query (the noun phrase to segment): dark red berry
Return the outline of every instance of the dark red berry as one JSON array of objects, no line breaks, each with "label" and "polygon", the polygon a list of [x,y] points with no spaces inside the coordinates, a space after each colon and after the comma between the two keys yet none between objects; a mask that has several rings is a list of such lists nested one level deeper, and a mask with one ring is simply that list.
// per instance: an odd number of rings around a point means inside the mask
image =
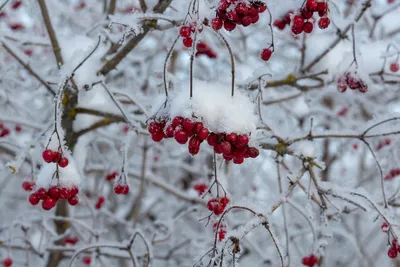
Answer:
[{"label": "dark red berry", "polygon": [[242,18],[241,21],[242,25],[245,27],[249,26],[252,22],[252,17],[248,16],[246,16]]},{"label": "dark red berry", "polygon": [[13,263],[12,259],[8,257],[4,259],[3,262],[3,266],[6,267],[11,267]]},{"label": "dark red berry", "polygon": [[37,205],[40,201],[40,200],[37,195],[36,193],[33,193],[29,195],[29,201],[31,205]]},{"label": "dark red berry", "polygon": [[78,196],[72,196],[74,197],[70,197],[68,200],[68,203],[72,206],[74,206],[78,204],[79,203],[79,199]]},{"label": "dark red berry", "polygon": [[191,47],[193,44],[193,39],[190,37],[186,37],[188,38],[184,38],[183,41],[183,45],[186,47]]},{"label": "dark red berry", "polygon": [[194,136],[190,138],[189,143],[189,148],[199,148],[200,146],[201,141],[196,137]]},{"label": "dark red berry", "polygon": [[149,124],[149,128],[148,129],[150,134],[155,134],[161,132],[161,125],[159,123],[155,122],[152,122]]},{"label": "dark red berry", "polygon": [[45,210],[49,210],[51,209],[56,205],[57,201],[57,200],[50,197],[47,197],[47,198],[43,200],[42,204],[42,208]]},{"label": "dark red berry", "polygon": [[217,145],[218,141],[218,136],[214,133],[210,133],[207,139],[208,144],[213,147]]},{"label": "dark red berry", "polygon": [[317,11],[320,12],[325,12],[327,9],[327,3],[325,2],[318,2],[317,5]]},{"label": "dark red berry", "polygon": [[36,192],[37,197],[42,200],[46,199],[47,198],[47,194],[46,189],[42,188],[39,188]]},{"label": "dark red berry", "polygon": [[208,135],[209,137],[209,132],[207,128],[206,127],[202,127],[204,128],[201,128],[201,130],[197,132],[197,136],[200,140],[204,140],[207,139]]},{"label": "dark red berry", "polygon": [[307,0],[306,5],[307,10],[310,11],[317,11],[318,5],[317,1],[315,0]]},{"label": "dark red berry", "polygon": [[174,137],[176,141],[180,144],[185,144],[188,140],[188,135],[186,131],[182,130],[179,130],[175,132]]},{"label": "dark red berry", "polygon": [[237,14],[243,15],[247,15],[249,13],[249,9],[246,4],[247,3],[242,2],[237,4],[235,9]]},{"label": "dark red berry", "polygon": [[219,145],[221,150],[223,154],[227,154],[227,155],[231,154],[232,150],[231,144],[229,142],[225,141],[226,142],[223,142]]},{"label": "dark red berry", "polygon": [[62,199],[69,199],[71,196],[71,190],[68,188],[62,187],[64,188],[59,188],[59,198]]},{"label": "dark red berry", "polygon": [[48,196],[49,196],[54,199],[58,199],[59,197],[59,190],[58,186],[53,186],[49,188],[48,192]]},{"label": "dark red berry", "polygon": [[223,24],[223,20],[219,18],[213,18],[211,21],[211,25],[214,30],[220,30],[222,28]]},{"label": "dark red berry", "polygon": [[393,72],[397,72],[399,69],[399,64],[397,63],[391,63],[390,66],[390,71]]},{"label": "dark red berry", "polygon": [[82,260],[83,264],[88,265],[92,264],[91,263],[91,258],[89,257],[86,257],[82,258]]},{"label": "dark red berry", "polygon": [[165,129],[165,133],[167,137],[171,137],[170,138],[174,136],[174,134],[175,128],[171,125],[169,126]]},{"label": "dark red berry", "polygon": [[20,125],[16,125],[15,128],[16,133],[17,132],[21,132],[22,131],[22,127]]},{"label": "dark red berry", "polygon": [[42,153],[42,157],[45,162],[49,163],[53,162],[54,154],[54,152],[48,149],[44,150]]},{"label": "dark red berry", "polygon": [[193,188],[194,188],[194,190],[198,191],[199,195],[201,195],[208,189],[208,185],[203,183],[201,184],[195,184]]},{"label": "dark red berry", "polygon": [[273,25],[279,29],[282,30],[285,28],[286,24],[282,21],[277,19],[277,20],[274,21]]},{"label": "dark red berry", "polygon": [[271,58],[272,54],[272,50],[268,49],[270,48],[266,48],[261,51],[261,55],[260,55],[262,60],[267,61]]},{"label": "dark red berry", "polygon": [[130,189],[129,185],[126,184],[124,185],[123,186],[122,194],[127,195],[129,193],[129,189]]},{"label": "dark red berry", "polygon": [[183,127],[188,133],[192,133],[196,123],[189,119],[190,118],[185,118],[183,123]]},{"label": "dark red berry", "polygon": [[324,17],[320,19],[318,23],[319,28],[321,29],[325,29],[329,26],[330,22],[330,19],[326,17]]},{"label": "dark red berry", "polygon": [[302,16],[298,15],[294,16],[292,21],[293,25],[293,27],[302,27],[304,24],[304,18]]},{"label": "dark red berry", "polygon": [[391,247],[388,251],[388,254],[389,258],[393,258],[392,259],[397,257],[398,253],[397,249],[395,247]]},{"label": "dark red berry", "polygon": [[237,139],[237,137],[238,137],[236,133],[229,133],[231,134],[227,134],[226,139],[228,141],[232,144],[236,143]]},{"label": "dark red berry", "polygon": [[224,29],[228,31],[231,31],[235,29],[236,28],[236,24],[231,21],[227,20],[225,21],[224,22]]},{"label": "dark red berry", "polygon": [[33,187],[35,186],[35,182],[31,181],[24,181],[22,184],[23,189],[26,191],[32,191]]},{"label": "dark red berry", "polygon": [[263,13],[267,8],[266,4],[262,2],[258,4],[257,5],[257,6],[259,13]]},{"label": "dark red berry", "polygon": [[259,19],[259,15],[258,15],[251,17],[252,23],[257,23]]},{"label": "dark red berry", "polygon": [[297,35],[303,32],[303,27],[294,27],[294,25],[291,29],[292,33],[296,34]]},{"label": "dark red berry", "polygon": [[309,22],[305,22],[303,26],[303,31],[306,33],[311,33],[313,30],[313,25],[312,23],[308,21]]},{"label": "dark red berry", "polygon": [[180,36],[184,38],[190,37],[191,33],[190,27],[188,26],[181,26],[180,31]]},{"label": "dark red berry", "polygon": [[172,121],[171,125],[175,128],[179,126],[182,126],[184,119],[182,118],[184,117],[179,116],[175,117]]},{"label": "dark red berry", "polygon": [[252,148],[247,149],[247,153],[249,157],[254,158],[258,157],[259,153],[259,150],[256,148],[252,147]]},{"label": "dark red berry", "polygon": [[70,191],[70,195],[73,196],[77,195],[79,192],[79,191],[78,187],[74,186],[72,187],[71,187]]},{"label": "dark red berry", "polygon": [[114,192],[117,194],[122,194],[122,193],[124,190],[124,188],[122,184],[117,183],[114,187]]},{"label": "dark red berry", "polygon": [[58,163],[59,166],[63,168],[67,167],[69,162],[67,158],[63,157],[63,159],[62,157]]},{"label": "dark red berry", "polygon": [[242,164],[244,162],[244,158],[242,157],[233,157],[233,162],[236,164]]},{"label": "dark red berry", "polygon": [[160,142],[164,137],[164,133],[160,132],[152,135],[151,136],[153,141],[156,142]]},{"label": "dark red berry", "polygon": [[237,141],[237,147],[243,147],[247,145],[249,141],[249,139],[247,135],[239,135]]}]

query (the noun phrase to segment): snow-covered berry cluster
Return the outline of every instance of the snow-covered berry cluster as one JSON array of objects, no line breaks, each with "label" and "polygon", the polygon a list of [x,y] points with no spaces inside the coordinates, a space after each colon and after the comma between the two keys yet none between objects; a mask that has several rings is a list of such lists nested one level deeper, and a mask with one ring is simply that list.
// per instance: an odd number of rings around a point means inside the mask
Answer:
[{"label": "snow-covered berry cluster", "polygon": [[329,11],[327,2],[323,1],[319,2],[316,0],[307,0],[305,7],[301,8],[298,13],[293,16],[292,21],[292,27],[291,29],[294,34],[299,34],[303,32],[307,33],[311,33],[314,27],[312,22],[310,20],[313,16],[314,12],[317,12],[320,18],[318,22],[319,29],[327,29],[330,23],[330,19],[327,16]]},{"label": "snow-covered berry cluster", "polygon": [[[194,21],[190,26],[188,25],[184,25],[180,27],[179,35],[183,38],[183,45],[186,47],[191,47],[193,44],[193,38],[190,36],[196,31],[197,25],[196,21],[195,23]],[[199,28],[199,32],[201,32],[203,28]]]},{"label": "snow-covered berry cluster", "polygon": [[218,224],[218,222],[217,222],[213,224],[213,228],[214,232],[218,231],[218,240],[221,241],[225,239],[226,234],[227,230],[226,232],[226,226],[225,224],[221,222],[221,224],[220,224],[218,229],[217,230]]},{"label": "snow-covered berry cluster", "polygon": [[118,183],[115,183],[113,188],[115,193],[115,194],[119,194],[126,195],[130,192],[129,191],[130,188],[128,184],[120,182],[116,182]]},{"label": "snow-covered berry cluster", "polygon": [[79,199],[77,195],[79,191],[78,187],[71,187],[71,188],[55,186],[51,186],[51,187],[47,189],[42,187],[38,189],[33,193],[29,195],[29,202],[33,205],[37,205],[42,199],[42,208],[45,210],[49,210],[56,206],[58,200],[68,200],[68,202],[71,206],[75,206],[79,203]]},{"label": "snow-covered berry cluster", "polygon": [[200,42],[197,43],[196,46],[197,51],[195,55],[197,57],[201,55],[205,55],[212,59],[217,58],[217,56],[216,52],[211,49],[206,43],[200,41]]},{"label": "snow-covered berry cluster", "polygon": [[400,169],[393,169],[383,178],[386,180],[391,180],[400,175]]},{"label": "snow-covered berry cluster", "polygon": [[208,189],[208,185],[204,183],[197,183],[199,184],[195,184],[193,187],[194,190],[198,192],[199,195],[201,195]]},{"label": "snow-covered berry cluster", "polygon": [[221,197],[223,198],[216,197],[218,198],[213,198],[209,200],[207,204],[207,208],[211,211],[216,215],[221,215],[224,211],[226,207],[230,201],[227,197]]},{"label": "snow-covered berry cluster", "polygon": [[391,243],[391,245],[388,251],[388,257],[393,259],[397,257],[400,251],[400,246],[397,241],[397,239],[393,239]]},{"label": "snow-covered berry cluster", "polygon": [[337,81],[337,85],[338,91],[342,93],[346,91],[348,87],[353,90],[357,90],[357,88],[360,92],[365,93],[368,91],[368,86],[362,79],[355,77],[352,73],[348,72],[346,72],[343,78],[343,76],[338,77]]},{"label": "snow-covered berry cluster", "polygon": [[218,6],[216,13],[216,17],[211,20],[211,27],[215,30],[220,30],[223,26],[225,30],[230,31],[234,30],[237,25],[241,25],[245,27],[258,22],[259,18],[259,14],[264,12],[267,7],[265,3],[261,1],[231,0],[220,0]]},{"label": "snow-covered berry cluster", "polygon": [[302,263],[305,266],[312,267],[316,265],[318,263],[319,259],[316,255],[312,254],[311,255],[304,257],[303,256]]},{"label": "snow-covered berry cluster", "polygon": [[63,156],[63,153],[59,151],[53,151],[49,149],[47,149],[42,152],[42,157],[45,162],[50,163],[57,163],[60,167],[64,168],[69,165],[68,164],[69,162],[67,158]]}]

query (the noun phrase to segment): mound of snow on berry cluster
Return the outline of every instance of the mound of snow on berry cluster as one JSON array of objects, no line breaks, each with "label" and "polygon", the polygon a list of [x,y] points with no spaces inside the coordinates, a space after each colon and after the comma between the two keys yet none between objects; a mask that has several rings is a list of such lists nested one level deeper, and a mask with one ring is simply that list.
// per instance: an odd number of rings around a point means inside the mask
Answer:
[{"label": "mound of snow on berry cluster", "polygon": [[210,83],[203,81],[195,80],[193,84],[193,97],[190,98],[189,84],[186,84],[171,97],[169,117],[181,116],[185,118],[191,118],[195,121],[202,121],[210,131],[218,133],[231,133],[248,134],[255,137],[256,126],[258,119],[255,113],[255,105],[250,101],[249,97],[245,95],[236,89],[233,98],[231,95],[231,86],[227,84],[217,83]]}]

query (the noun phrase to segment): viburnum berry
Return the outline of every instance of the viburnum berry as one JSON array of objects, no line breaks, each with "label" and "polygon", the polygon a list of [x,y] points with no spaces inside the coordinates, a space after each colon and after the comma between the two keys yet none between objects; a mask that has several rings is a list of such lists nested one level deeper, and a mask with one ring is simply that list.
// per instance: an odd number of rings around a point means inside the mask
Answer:
[{"label": "viburnum berry", "polygon": [[311,33],[313,30],[313,24],[309,21],[308,21],[304,23],[303,27],[303,31],[306,33]]},{"label": "viburnum berry", "polygon": [[22,184],[23,189],[26,191],[32,191],[33,187],[35,186],[35,182],[31,181],[24,181]]},{"label": "viburnum berry", "polygon": [[230,154],[232,150],[232,147],[230,143],[226,141],[224,143],[223,141],[220,145],[220,148],[223,154]]},{"label": "viburnum berry", "polygon": [[12,4],[12,6],[11,4],[12,9],[16,9],[20,7],[22,5],[22,1],[20,0],[15,0]]},{"label": "viburnum berry", "polygon": [[59,188],[59,198],[62,199],[69,199],[71,196],[71,190],[69,188],[63,187],[64,188]]},{"label": "viburnum berry", "polygon": [[200,140],[204,140],[207,139],[208,135],[209,137],[209,132],[207,128],[204,127],[202,128],[197,132],[197,136]]},{"label": "viburnum berry", "polygon": [[183,122],[183,127],[186,131],[190,133],[192,132],[194,128],[196,123],[191,120],[192,119],[186,118],[185,118]]},{"label": "viburnum berry", "polygon": [[63,157],[62,157],[58,163],[59,166],[63,168],[66,168],[64,167],[68,166],[69,161],[68,160],[67,158]]},{"label": "viburnum berry", "polygon": [[241,19],[241,24],[245,27],[249,26],[252,22],[252,17],[248,16],[246,16]]},{"label": "viburnum berry", "polygon": [[16,125],[15,128],[16,133],[17,132],[21,132],[22,131],[22,127],[20,125]]},{"label": "viburnum berry", "polygon": [[223,24],[223,20],[219,18],[213,18],[211,21],[211,25],[214,30],[220,30],[222,28]]},{"label": "viburnum berry", "polygon": [[286,24],[282,21],[278,19],[276,19],[273,24],[274,26],[281,30],[283,30],[285,28]]},{"label": "viburnum berry", "polygon": [[59,187],[57,186],[53,186],[49,188],[48,193],[49,196],[54,199],[58,199],[59,197]]},{"label": "viburnum berry", "polygon": [[70,189],[70,195],[73,196],[77,195],[79,192],[79,188],[75,186],[72,186]]},{"label": "viburnum berry", "polygon": [[319,260],[317,256],[313,254],[309,255],[311,256],[303,257],[302,262],[302,264],[309,267],[313,267],[314,265],[318,263]]},{"label": "viburnum berry", "polygon": [[180,33],[179,31],[181,37],[185,38],[190,37],[191,33],[190,27],[188,26],[181,26],[180,31]]},{"label": "viburnum berry", "polygon": [[54,154],[55,153],[51,150],[47,149],[42,152],[42,157],[45,162],[49,163],[53,162]]},{"label": "viburnum berry", "polygon": [[118,173],[119,172],[113,172],[109,174],[106,176],[106,178],[108,181],[113,180],[117,177]]},{"label": "viburnum berry", "polygon": [[193,188],[194,188],[194,190],[198,192],[200,196],[201,195],[208,189],[208,185],[204,183],[200,183],[202,184],[195,184]]},{"label": "viburnum berry", "polygon": [[328,27],[330,23],[330,19],[326,17],[324,17],[320,19],[318,23],[318,25],[320,29],[324,29],[328,28]]},{"label": "viburnum berry", "polygon": [[188,38],[184,38],[183,41],[183,45],[186,47],[191,47],[193,44],[193,39],[190,37],[186,37]]},{"label": "viburnum berry", "polygon": [[122,194],[127,195],[129,193],[129,189],[130,189],[129,185],[125,184],[123,187],[123,189]]},{"label": "viburnum berry", "polygon": [[114,192],[117,194],[122,194],[122,193],[124,189],[123,185],[118,183],[118,185],[117,183],[114,187]]},{"label": "viburnum berry", "polygon": [[175,132],[174,135],[175,140],[180,144],[185,144],[188,140],[188,135],[186,131],[184,130],[179,130]]},{"label": "viburnum berry", "polygon": [[46,199],[47,195],[47,193],[46,189],[42,188],[39,188],[36,192],[37,197],[42,200]]},{"label": "viburnum berry", "polygon": [[391,63],[390,66],[390,71],[393,72],[397,72],[399,69],[399,63]]},{"label": "viburnum berry", "polygon": [[161,133],[158,133],[151,135],[153,141],[158,142],[160,142],[164,137],[164,133],[160,132]]},{"label": "viburnum berry", "polygon": [[292,33],[296,35],[301,34],[303,32],[303,28],[304,24],[302,27],[294,27],[294,25],[291,29]]},{"label": "viburnum berry", "polygon": [[102,205],[104,204],[106,199],[105,198],[104,196],[100,196],[97,201],[95,205],[96,210],[97,209],[101,209]]},{"label": "viburnum berry", "polygon": [[210,133],[207,139],[208,144],[213,147],[217,145],[218,143],[218,136],[214,133]]},{"label": "viburnum berry", "polygon": [[57,202],[57,200],[52,198],[48,196],[47,198],[43,200],[42,204],[42,208],[45,210],[49,210],[53,208],[53,206],[54,208]]},{"label": "viburnum berry", "polygon": [[69,244],[74,245],[79,241],[79,238],[77,237],[66,237],[63,239],[63,243],[65,244]]},{"label": "viburnum berry", "polygon": [[393,247],[393,246],[389,248],[388,253],[389,258],[393,258],[392,259],[397,257],[398,253],[397,249],[395,248],[397,247]]},{"label": "viburnum berry", "polygon": [[218,237],[219,241],[221,241],[225,239],[226,231],[224,230],[220,230],[218,233]]},{"label": "viburnum berry", "polygon": [[36,193],[33,193],[29,195],[29,203],[32,205],[37,205],[40,201],[40,200],[37,195]]},{"label": "viburnum berry", "polygon": [[306,7],[308,11],[313,11],[311,12],[317,11],[318,5],[317,1],[315,0],[307,0],[306,5]]},{"label": "viburnum berry", "polygon": [[10,134],[10,130],[8,128],[4,128],[0,133],[0,137],[4,137]]},{"label": "viburnum berry", "polygon": [[298,15],[297,15],[293,17],[292,24],[293,22],[293,27],[299,27],[299,28],[303,26],[304,24],[304,18],[302,16]]},{"label": "viburnum berry", "polygon": [[74,195],[76,196],[71,197],[68,199],[68,203],[72,206],[74,206],[78,204],[79,203],[79,199],[78,196]]},{"label": "viburnum berry", "polygon": [[313,12],[308,11],[306,8],[302,8],[300,11],[301,14],[303,18],[307,20],[309,19],[313,16]]},{"label": "viburnum berry", "polygon": [[183,124],[184,118],[180,116],[175,117],[172,121],[171,125],[175,128],[182,125]]},{"label": "viburnum berry", "polygon": [[92,264],[91,263],[91,258],[89,257],[83,257],[82,260],[83,264],[88,265]]},{"label": "viburnum berry", "polygon": [[236,28],[236,24],[231,21],[227,20],[225,21],[224,22],[224,29],[228,31],[231,31],[235,29]]},{"label": "viburnum berry", "polygon": [[247,151],[247,152],[249,156],[249,157],[254,158],[258,157],[259,153],[259,150],[257,148],[251,147],[253,148],[249,148]]},{"label": "viburnum berry", "polygon": [[272,54],[272,50],[268,48],[266,48],[261,51],[261,55],[260,55],[262,60],[267,61],[271,58]]},{"label": "viburnum berry", "polygon": [[13,263],[12,259],[8,257],[4,259],[3,262],[3,266],[6,267],[11,267]]}]

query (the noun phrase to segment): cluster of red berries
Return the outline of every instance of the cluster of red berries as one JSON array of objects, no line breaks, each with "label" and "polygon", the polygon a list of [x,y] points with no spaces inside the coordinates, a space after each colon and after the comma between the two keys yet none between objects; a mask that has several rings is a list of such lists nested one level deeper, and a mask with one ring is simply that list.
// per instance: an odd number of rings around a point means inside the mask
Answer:
[{"label": "cluster of red berries", "polygon": [[243,134],[244,135],[239,135],[235,133],[231,133],[227,134],[223,133],[216,134],[211,132],[207,139],[208,144],[214,148],[215,153],[222,154],[224,159],[228,161],[232,160],[236,164],[242,164],[245,158],[255,158],[259,156],[259,151],[257,148],[248,146],[249,139],[247,135]]},{"label": "cluster of red berries", "polygon": [[78,237],[70,237],[68,236],[64,238],[63,241],[64,244],[69,244],[74,245],[78,243],[79,239]]},{"label": "cluster of red berries", "polygon": [[65,157],[63,157],[62,153],[57,151],[53,151],[49,149],[47,149],[42,152],[42,157],[45,162],[50,163],[58,163],[59,166],[63,168],[67,167],[69,162],[68,159]]},{"label": "cluster of red berries", "polygon": [[292,27],[291,29],[294,34],[299,34],[303,32],[307,33],[311,33],[314,27],[312,21],[308,21],[313,17],[313,13],[317,11],[320,18],[318,22],[319,29],[327,29],[330,23],[330,19],[327,16],[328,10],[328,6],[327,2],[317,2],[317,0],[307,0],[305,7],[300,10],[299,14],[293,16],[292,23]]},{"label": "cluster of red berries", "polygon": [[357,88],[360,92],[365,93],[368,91],[368,86],[362,80],[355,77],[349,72],[346,72],[344,77],[339,77],[337,80],[337,85],[338,91],[342,93],[346,91],[348,87],[353,90],[357,90]]},{"label": "cluster of red berries", "polygon": [[211,23],[211,27],[215,30],[220,30],[223,26],[225,30],[230,31],[234,30],[237,24],[246,27],[254,23],[258,22],[259,18],[259,14],[264,12],[267,7],[265,3],[261,1],[252,1],[226,0],[220,0],[218,6],[216,13],[216,17],[212,19]]},{"label": "cluster of red berries", "polygon": [[197,51],[195,55],[196,57],[201,55],[205,55],[213,59],[217,57],[217,55],[206,43],[202,42],[198,42],[196,45],[196,47]]},{"label": "cluster of red berries", "polygon": [[100,196],[97,201],[95,205],[96,210],[97,209],[101,209],[101,208],[105,202],[106,200],[104,196]]},{"label": "cluster of red berries", "polygon": [[224,211],[227,205],[230,201],[227,197],[224,197],[220,198],[213,198],[209,200],[207,204],[207,208],[211,211],[216,215],[221,215]]},{"label": "cluster of red berries", "polygon": [[118,175],[118,172],[115,171],[107,175],[106,176],[106,180],[110,181],[115,179]]},{"label": "cluster of red berries", "polygon": [[29,195],[29,201],[32,205],[36,205],[41,201],[39,200],[43,200],[42,205],[43,210],[49,210],[53,208],[56,204],[58,200],[62,199],[63,200],[68,200],[68,202],[71,206],[75,206],[79,203],[79,199],[77,195],[79,193],[79,189],[75,186],[71,188],[55,186],[51,186],[47,191],[45,188],[40,188],[33,193]]},{"label": "cluster of red berries", "polygon": [[[186,47],[191,47],[193,44],[193,40],[191,36],[196,30],[197,26],[197,22],[193,22],[190,26],[186,25],[181,26],[179,34],[183,39],[183,45]],[[202,28],[200,28],[199,31],[200,33],[202,30]]]},{"label": "cluster of red berries", "polygon": [[208,185],[204,183],[199,183],[201,184],[196,184],[193,186],[194,190],[198,192],[199,196],[203,194],[208,189]]},{"label": "cluster of red berries", "polygon": [[222,223],[220,224],[219,229],[217,229],[218,223],[219,222],[217,222],[213,224],[213,228],[214,232],[218,230],[218,240],[221,241],[225,239],[226,233],[226,226]]},{"label": "cluster of red berries", "polygon": [[287,25],[290,25],[291,21],[290,17],[294,12],[293,10],[289,10],[285,15],[280,18],[275,20],[273,24],[276,27],[281,30],[284,30]]},{"label": "cluster of red berries", "polygon": [[393,258],[392,259],[397,257],[400,252],[400,245],[398,245],[397,239],[393,239],[391,243],[391,245],[388,251],[388,254],[389,258]]},{"label": "cluster of red berries", "polygon": [[303,257],[302,262],[303,265],[310,267],[312,267],[318,263],[319,259],[316,255],[312,254],[306,257]]},{"label": "cluster of red berries", "polygon": [[[12,131],[3,124],[5,123],[0,122],[0,138],[3,137],[4,137],[10,134],[11,132]],[[20,125],[16,125],[15,127],[15,131],[17,132],[21,132],[22,128]]]},{"label": "cluster of red berries", "polygon": [[121,183],[117,182],[116,184],[115,182],[114,189],[113,187],[115,194],[120,194],[127,195],[129,193],[129,189],[130,189],[129,185],[125,183]]},{"label": "cluster of red berries", "polygon": [[30,180],[27,180],[22,183],[22,188],[26,191],[32,191],[35,186],[36,185],[34,181]]},{"label": "cluster of red berries", "polygon": [[391,139],[389,138],[385,138],[385,139],[379,142],[376,148],[377,151],[381,150],[382,148],[391,144]]},{"label": "cluster of red berries", "polygon": [[386,180],[391,180],[400,175],[400,169],[393,169],[383,178]]},{"label": "cluster of red berries", "polygon": [[391,63],[389,69],[390,67],[390,71],[392,72],[396,72],[399,71],[400,65],[399,67],[399,63]]}]

